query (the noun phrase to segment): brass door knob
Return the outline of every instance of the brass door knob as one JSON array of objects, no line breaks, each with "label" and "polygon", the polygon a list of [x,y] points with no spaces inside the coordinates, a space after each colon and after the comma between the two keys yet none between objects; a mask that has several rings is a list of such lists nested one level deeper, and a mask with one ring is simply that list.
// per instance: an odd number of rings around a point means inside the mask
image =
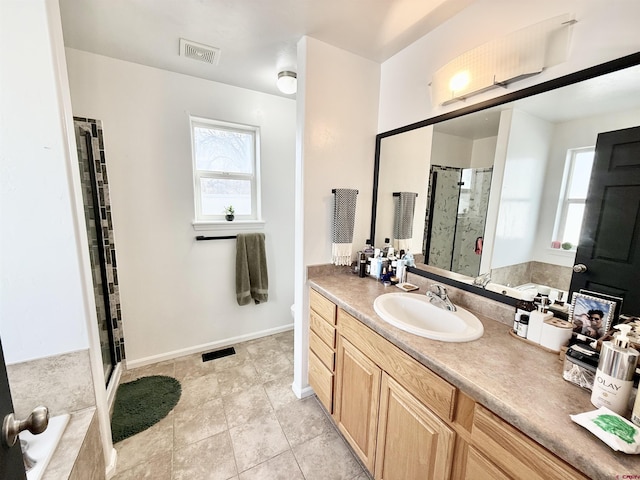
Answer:
[{"label": "brass door knob", "polygon": [[48,407],[40,406],[35,408],[29,416],[24,420],[16,420],[13,413],[6,415],[4,419],[2,431],[2,443],[8,447],[12,447],[15,443],[20,432],[27,430],[35,435],[44,432],[48,426],[49,418]]}]

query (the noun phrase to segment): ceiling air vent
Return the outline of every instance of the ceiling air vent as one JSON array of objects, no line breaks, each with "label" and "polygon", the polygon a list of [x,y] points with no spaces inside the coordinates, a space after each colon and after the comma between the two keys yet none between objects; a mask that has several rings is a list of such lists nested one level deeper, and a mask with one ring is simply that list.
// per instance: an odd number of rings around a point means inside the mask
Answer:
[{"label": "ceiling air vent", "polygon": [[220,49],[180,38],[180,55],[186,57],[214,65],[217,65],[219,61]]}]

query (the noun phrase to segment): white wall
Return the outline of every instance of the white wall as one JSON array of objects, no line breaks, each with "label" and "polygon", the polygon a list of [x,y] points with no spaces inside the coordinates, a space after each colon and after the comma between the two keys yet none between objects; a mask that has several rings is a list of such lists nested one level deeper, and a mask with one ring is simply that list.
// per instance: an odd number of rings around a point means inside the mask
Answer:
[{"label": "white wall", "polygon": [[499,209],[491,263],[492,269],[530,261],[534,244],[547,163],[553,129],[551,124],[525,112],[515,109],[512,113],[507,142]]},{"label": "white wall", "polygon": [[298,44],[298,66],[299,90],[297,95],[298,109],[298,144],[296,201],[301,207],[296,213],[296,320],[294,389],[299,396],[307,393],[307,369],[308,293],[306,289],[306,266],[330,263],[333,205],[332,188],[355,188],[359,190],[353,244],[354,252],[363,247],[370,230],[374,154],[378,107],[380,65],[310,37],[303,37]]},{"label": "white wall", "polygon": [[434,165],[448,166],[462,168],[470,168],[473,146],[473,141],[468,138],[435,131],[433,135],[433,140],[431,152],[431,163]]},{"label": "white wall", "polygon": [[[115,451],[112,447],[109,415],[97,323],[78,165],[73,136],[73,126],[58,0],[9,0],[0,2],[0,39],[3,45],[12,45],[0,51],[0,199],[0,330],[7,363],[18,363],[87,349],[102,447],[108,474],[115,466]],[[51,381],[50,372],[43,370],[28,380],[32,384],[46,384]],[[16,410],[27,411],[34,407],[23,403],[29,400],[13,397]],[[51,405],[61,404],[59,399],[51,398]],[[13,378],[20,383],[26,379]]]},{"label": "white wall", "polygon": [[[102,119],[110,184],[127,361],[129,365],[142,364],[223,344],[261,332],[276,331],[291,324],[290,307],[293,300],[293,240],[295,136],[295,101],[75,50],[66,49],[74,116]],[[259,305],[238,306],[235,297],[235,240],[196,241],[194,236],[211,232],[194,231],[191,221],[194,217],[189,115],[260,126],[261,130],[262,194],[269,276],[269,302]]]},{"label": "white wall", "polygon": [[636,0],[618,0],[614,2],[605,2],[598,0],[541,0],[528,2],[507,0],[477,0],[460,13],[382,64],[380,105],[378,131],[383,132],[504,94],[505,90],[497,89],[445,107],[432,106],[428,85],[435,71],[464,52],[519,29],[563,13],[574,13],[578,23],[574,25],[567,61],[549,68],[541,74],[513,84],[507,91],[516,90],[636,52],[640,50],[640,36],[638,32],[638,20],[640,16],[640,3]]},{"label": "white wall", "polygon": [[54,55],[52,34],[47,18],[46,1],[2,1],[0,20],[0,40],[11,47],[0,50],[0,170],[0,332],[7,363],[14,363],[89,348],[79,249],[85,248],[79,244],[76,228],[68,147],[66,143],[63,90],[57,75],[57,60]]},{"label": "white wall", "polygon": [[378,195],[376,222],[376,247],[382,247],[385,238],[393,238],[395,203],[393,197],[394,192],[406,191],[418,193],[415,204],[412,240],[410,248],[411,253],[421,253],[424,230],[424,214],[427,203],[427,193],[429,181],[429,154],[434,137],[432,125],[423,128],[412,130],[401,135],[392,136],[382,139],[380,153]]},{"label": "white wall", "polygon": [[591,146],[595,146],[598,133],[622,129],[640,125],[640,108],[628,111],[619,112],[574,120],[555,124],[549,155],[549,160],[545,177],[545,188],[541,206],[539,225],[533,257],[536,261],[551,263],[572,267],[575,254],[550,248],[562,182],[566,156],[569,149]]},{"label": "white wall", "polygon": [[471,159],[471,168],[480,168],[493,167],[495,155],[496,150],[497,136],[493,136],[474,140]]},{"label": "white wall", "polygon": [[357,202],[354,236],[354,252],[363,246],[369,234],[375,142],[379,77],[379,65],[370,61],[307,36],[306,51],[305,93],[304,97],[305,117],[300,119],[304,124],[304,155],[305,261],[308,265],[330,263],[333,207],[332,188],[355,188],[359,190]]}]

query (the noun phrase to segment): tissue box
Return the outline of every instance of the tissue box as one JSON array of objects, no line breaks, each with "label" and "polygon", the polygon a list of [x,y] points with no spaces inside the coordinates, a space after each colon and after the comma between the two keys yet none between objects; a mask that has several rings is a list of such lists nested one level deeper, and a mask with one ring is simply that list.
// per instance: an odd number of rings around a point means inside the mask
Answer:
[{"label": "tissue box", "polygon": [[563,370],[563,378],[568,381],[588,390],[592,390],[596,371],[599,359],[599,353],[594,349],[587,345],[574,345],[569,347],[565,355]]}]

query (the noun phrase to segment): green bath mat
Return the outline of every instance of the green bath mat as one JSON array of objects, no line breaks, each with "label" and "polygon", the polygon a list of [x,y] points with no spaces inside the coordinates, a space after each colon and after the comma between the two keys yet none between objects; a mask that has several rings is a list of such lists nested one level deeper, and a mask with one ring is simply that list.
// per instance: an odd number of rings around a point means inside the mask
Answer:
[{"label": "green bath mat", "polygon": [[156,375],[141,378],[137,380],[119,385],[116,395],[111,423],[113,443],[116,443],[149,428],[164,418],[177,404],[181,395],[181,385],[175,378]]}]

